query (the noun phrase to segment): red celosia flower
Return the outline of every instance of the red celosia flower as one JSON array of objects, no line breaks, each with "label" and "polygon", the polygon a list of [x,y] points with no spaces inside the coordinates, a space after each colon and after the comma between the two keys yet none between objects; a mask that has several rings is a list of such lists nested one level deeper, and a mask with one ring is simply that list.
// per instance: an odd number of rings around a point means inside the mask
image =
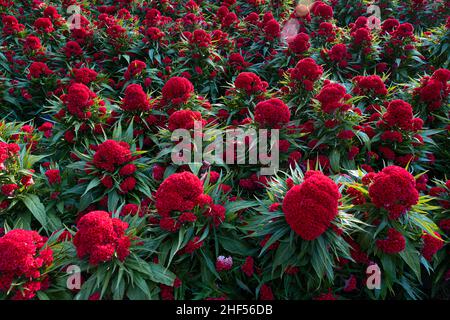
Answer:
[{"label": "red celosia flower", "polygon": [[274,296],[272,290],[268,285],[264,284],[260,287],[259,298],[261,300],[274,300]]},{"label": "red celosia flower", "polygon": [[383,81],[378,75],[372,75],[368,76],[356,76],[353,80],[356,86],[353,88],[353,92],[358,95],[374,96],[384,96],[387,94],[387,90]]},{"label": "red celosia flower", "polygon": [[236,78],[234,82],[235,88],[244,91],[245,93],[250,95],[258,93],[265,92],[268,85],[268,83],[264,81],[261,80],[259,76],[251,72],[241,72]]},{"label": "red celosia flower", "polygon": [[74,41],[69,41],[63,49],[64,52],[67,58],[70,58],[82,55],[83,53],[83,51],[78,42]]},{"label": "red celosia flower", "polygon": [[118,167],[132,160],[132,155],[130,150],[130,146],[125,142],[120,142],[113,140],[107,140],[99,145],[93,158],[93,162],[94,166],[100,169],[112,172]]},{"label": "red celosia flower", "polygon": [[135,60],[131,62],[128,67],[124,74],[124,78],[127,80],[129,80],[133,77],[140,74],[146,67],[146,66],[145,62],[139,60]]},{"label": "red celosia flower", "polygon": [[136,183],[136,179],[133,177],[126,177],[120,184],[120,193],[125,194],[129,193],[130,191],[134,190]]},{"label": "red celosia flower", "polygon": [[412,126],[413,114],[411,105],[406,102],[402,100],[392,100],[388,105],[386,113],[383,115],[383,119],[389,127],[397,127],[404,130],[410,130]]},{"label": "red celosia flower", "polygon": [[203,192],[203,185],[200,179],[190,172],[174,173],[166,179],[159,187],[155,196],[156,201],[155,203],[158,214],[164,217],[169,217],[173,211],[181,211],[179,212],[191,211],[197,203],[197,199]]},{"label": "red celosia flower", "polygon": [[441,237],[437,232],[436,233],[435,231],[434,236],[427,233],[424,233],[422,236],[423,243],[422,254],[428,261],[431,261],[434,255],[444,246],[444,242]]},{"label": "red celosia flower", "polygon": [[75,81],[83,84],[87,85],[90,83],[95,81],[98,75],[94,70],[88,68],[84,68],[76,69],[77,68],[73,69],[73,73],[75,78]]},{"label": "red celosia flower", "polygon": [[46,176],[50,185],[56,184],[60,184],[61,183],[61,179],[60,172],[58,169],[50,169],[45,172],[45,176]]},{"label": "red celosia flower", "polygon": [[119,170],[119,174],[122,176],[128,176],[132,175],[136,172],[137,168],[135,164],[129,163],[124,166]]},{"label": "red celosia flower", "polygon": [[329,83],[324,86],[318,95],[316,95],[316,98],[321,104],[322,111],[326,113],[331,113],[338,109],[344,111],[349,110],[350,106],[346,104],[346,101],[352,97],[346,93],[346,89],[342,85],[335,83]]},{"label": "red celosia flower", "polygon": [[296,34],[298,35],[288,39],[288,44],[289,50],[296,54],[301,54],[305,52],[310,48],[309,37],[306,33],[300,33]]},{"label": "red celosia flower", "polygon": [[190,43],[195,45],[201,48],[207,48],[211,43],[211,36],[205,30],[201,29],[197,29],[192,33],[192,37],[190,39]]},{"label": "red celosia flower", "polygon": [[45,18],[38,18],[34,23],[34,27],[38,33],[50,33],[54,31],[53,25],[50,19],[43,17]]},{"label": "red celosia flower", "polygon": [[90,118],[91,112],[88,110],[93,106],[94,102],[93,98],[96,98],[96,94],[83,84],[79,83],[73,83],[69,88],[67,94],[61,96],[62,100],[66,106],[69,113],[81,119]]},{"label": "red celosia flower", "polygon": [[137,84],[129,84],[125,90],[125,95],[122,101],[121,108],[126,111],[133,112],[139,112],[146,111],[150,109],[150,104],[149,99],[147,95],[144,91],[141,85]]},{"label": "red celosia flower", "polygon": [[253,275],[254,271],[254,260],[252,257],[248,256],[245,261],[241,268],[242,268],[242,270],[246,276],[250,277]]},{"label": "red celosia flower", "polygon": [[326,20],[328,20],[332,18],[333,16],[333,8],[330,6],[320,1],[318,1],[314,3],[310,10],[314,15],[322,18]]},{"label": "red celosia flower", "polygon": [[91,265],[96,265],[102,262],[110,261],[116,253],[119,260],[123,262],[129,254],[130,241],[129,237],[124,234],[129,224],[116,218],[111,218],[107,212],[101,211],[92,211],[81,218],[77,224],[78,231],[75,236],[73,242],[76,248],[78,257],[81,259],[87,256]]},{"label": "red celosia flower", "polygon": [[199,249],[203,246],[203,241],[199,241],[200,239],[200,237],[196,236],[191,240],[189,241],[183,249],[183,253],[185,253],[190,254]]},{"label": "red celosia flower", "polygon": [[0,238],[0,291],[7,292],[10,288],[13,281],[18,282],[22,282],[23,293],[17,290],[13,299],[32,299],[35,295],[36,291],[40,290],[41,278],[41,269],[50,265],[53,261],[53,251],[49,248],[42,249],[45,243],[45,239],[36,232],[27,230],[15,229]]},{"label": "red celosia flower", "polygon": [[307,58],[300,60],[294,68],[289,70],[291,78],[300,82],[304,84],[306,91],[313,91],[313,83],[319,79],[323,73],[323,68],[319,65],[317,65],[314,59],[310,58]]},{"label": "red celosia flower", "polygon": [[263,28],[265,36],[269,41],[271,41],[280,36],[280,26],[279,24],[275,19],[271,19],[265,23]]},{"label": "red celosia flower", "polygon": [[202,122],[202,117],[201,113],[197,111],[187,110],[178,110],[171,114],[168,121],[168,126],[170,131],[173,131],[177,129],[185,129],[187,130],[194,129],[194,121],[198,121]]},{"label": "red celosia flower", "polygon": [[414,177],[407,171],[400,167],[394,166],[390,166],[385,168],[380,172],[374,175],[372,182],[369,187],[369,196],[376,207],[385,209],[389,212],[392,219],[397,219],[414,205],[417,204],[419,196],[415,187],[416,183]]},{"label": "red celosia flower", "polygon": [[395,254],[401,252],[405,249],[406,241],[404,237],[400,232],[393,228],[388,228],[387,238],[383,240],[377,240],[376,242],[376,246],[382,251],[388,254]]},{"label": "red celosia flower", "polygon": [[29,73],[28,78],[34,78],[34,79],[48,76],[54,73],[53,72],[53,71],[48,68],[47,64],[40,62],[34,62],[30,65],[29,69]]},{"label": "red celosia flower", "polygon": [[171,77],[167,82],[162,89],[162,94],[163,102],[170,103],[174,105],[178,105],[187,102],[190,97],[194,91],[194,88],[191,82],[187,79],[183,77]]},{"label": "red celosia flower", "polygon": [[16,189],[17,190],[19,187],[15,184],[4,184],[6,185],[2,185],[0,189],[3,194],[8,197],[13,196]]},{"label": "red celosia flower", "polygon": [[231,269],[233,265],[233,260],[231,256],[228,257],[220,256],[216,258],[216,270],[219,272],[223,271],[227,271]]},{"label": "red celosia flower", "polygon": [[282,127],[288,123],[290,118],[290,114],[289,107],[281,100],[276,98],[272,98],[258,103],[255,108],[254,116],[255,122],[259,124],[263,128],[269,128],[278,129]]},{"label": "red celosia flower", "polygon": [[341,196],[335,183],[329,178],[317,171],[308,171],[302,184],[295,186],[288,191],[283,201],[282,207],[286,220],[293,230],[304,240],[314,240],[327,230],[331,223],[338,213],[338,201]]}]

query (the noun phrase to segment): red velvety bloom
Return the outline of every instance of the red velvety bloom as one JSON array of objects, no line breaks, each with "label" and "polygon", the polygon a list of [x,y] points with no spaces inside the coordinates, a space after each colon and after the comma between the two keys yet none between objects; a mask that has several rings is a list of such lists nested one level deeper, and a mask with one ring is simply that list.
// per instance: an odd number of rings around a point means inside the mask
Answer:
[{"label": "red velvety bloom", "polygon": [[288,46],[291,51],[296,54],[301,54],[306,51],[310,48],[309,37],[306,33],[300,33],[296,34],[298,35],[288,39]]},{"label": "red velvety bloom", "polygon": [[109,172],[113,172],[117,167],[122,165],[132,160],[132,155],[130,150],[130,146],[125,142],[120,142],[113,140],[107,140],[99,145],[93,158],[93,165],[99,169],[105,170]]},{"label": "red velvety bloom", "polygon": [[[320,78],[323,73],[323,68],[315,62],[315,60],[311,58],[307,58],[300,60],[294,68],[289,70],[291,78],[298,81],[303,82],[303,83],[308,91],[312,91],[312,83],[316,81]],[[305,81],[311,81],[309,83]]]},{"label": "red velvety bloom", "polygon": [[389,166],[373,176],[373,180],[369,187],[369,196],[376,207],[385,209],[389,212],[392,219],[396,219],[418,202],[419,196],[417,189],[415,188],[416,184],[414,177],[409,172],[402,168],[397,166]]},{"label": "red velvety bloom", "polygon": [[379,249],[388,254],[395,254],[401,252],[405,249],[406,241],[404,237],[400,232],[393,228],[389,228],[388,230],[387,237],[386,239],[376,241],[376,245]]},{"label": "red velvety bloom", "polygon": [[383,81],[378,75],[372,75],[368,76],[356,76],[353,80],[356,86],[353,88],[353,92],[358,95],[371,95],[371,94],[379,96],[384,96],[387,94],[387,90]]},{"label": "red velvety bloom", "polygon": [[145,62],[139,60],[135,60],[131,62],[128,67],[124,74],[124,76],[125,80],[129,80],[133,77],[140,74],[146,67],[146,66]]},{"label": "red velvety bloom", "polygon": [[41,268],[49,266],[53,261],[53,251],[49,248],[43,248],[46,240],[34,231],[15,229],[0,238],[0,291],[8,291],[11,285],[13,280],[26,281],[22,286],[24,290],[23,295],[18,289],[12,299],[31,299],[35,296],[35,292],[40,289]]},{"label": "red velvety bloom", "polygon": [[210,208],[206,213],[206,216],[211,217],[213,218],[213,222],[216,227],[220,225],[225,219],[226,210],[225,207],[222,206],[217,204],[213,204]]},{"label": "red velvety bloom", "polygon": [[30,65],[29,70],[29,78],[39,78],[47,76],[53,74],[53,71],[48,68],[47,64],[40,62],[34,62]]},{"label": "red velvety bloom", "polygon": [[263,28],[265,36],[268,40],[272,40],[280,36],[280,26],[278,22],[274,19],[271,19],[265,23]]},{"label": "red velvety bloom", "polygon": [[61,179],[60,172],[58,169],[50,169],[45,172],[45,176],[46,176],[50,185],[57,184],[61,183]]},{"label": "red velvety bloom", "polygon": [[330,6],[320,1],[316,1],[311,8],[311,12],[316,16],[323,18],[323,19],[328,20],[332,18],[333,16],[333,8]]},{"label": "red velvety bloom", "polygon": [[98,75],[94,70],[87,68],[81,68],[79,69],[73,69],[73,73],[75,78],[75,81],[86,85],[90,83],[95,81]]},{"label": "red velvety bloom", "polygon": [[171,77],[167,82],[162,89],[162,97],[165,103],[169,103],[177,105],[187,102],[190,97],[194,91],[194,87],[191,82],[187,79],[183,77]]},{"label": "red velvety bloom", "polygon": [[272,290],[268,285],[264,284],[263,284],[260,289],[260,291],[259,296],[260,300],[274,300],[274,296]]},{"label": "red velvety bloom", "polygon": [[0,189],[3,194],[3,195],[8,196],[8,197],[13,196],[14,192],[18,189],[18,186],[15,184],[4,184],[6,185],[2,185]]},{"label": "red velvety bloom", "polygon": [[248,256],[245,261],[243,265],[242,266],[242,270],[246,276],[250,277],[253,275],[254,271],[254,260],[252,257]]},{"label": "red velvety bloom", "polygon": [[290,114],[289,107],[281,100],[276,98],[272,98],[258,103],[255,108],[254,117],[255,122],[259,124],[262,128],[269,128],[278,129],[282,127],[288,123],[290,118]]},{"label": "red velvety bloom", "polygon": [[200,239],[200,237],[196,236],[191,240],[189,241],[183,249],[183,253],[185,253],[190,254],[199,249],[203,246],[203,241],[199,241]]},{"label": "red velvety bloom", "polygon": [[137,112],[146,111],[150,109],[150,105],[149,98],[143,89],[141,85],[137,84],[130,84],[125,90],[125,95],[122,101],[121,108],[126,111],[133,112]]},{"label": "red velvety bloom", "polygon": [[137,168],[135,164],[129,163],[124,166],[119,170],[119,174],[122,176],[128,176],[132,175],[136,172]]},{"label": "red velvety bloom", "polygon": [[50,19],[43,17],[45,18],[39,18],[34,22],[34,26],[36,30],[40,33],[50,33],[54,31],[53,25]]},{"label": "red velvety bloom", "polygon": [[89,111],[91,107],[94,103],[94,99],[97,95],[89,89],[86,85],[79,83],[73,83],[69,88],[67,94],[61,96],[61,98],[67,108],[68,112],[73,115],[81,119],[89,118]]},{"label": "red velvety bloom", "polygon": [[413,115],[412,108],[410,104],[402,100],[392,100],[388,105],[386,113],[383,115],[383,119],[389,127],[397,127],[404,130],[410,130],[412,125]]},{"label": "red velvety bloom", "polygon": [[201,180],[191,172],[174,173],[166,179],[159,187],[154,198],[156,199],[155,205],[159,215],[163,217],[169,217],[172,211],[181,211],[179,212],[191,211],[197,203],[197,198],[203,194],[203,185]]},{"label": "red velvety bloom", "polygon": [[257,75],[251,72],[241,72],[236,78],[234,82],[235,87],[240,90],[244,90],[243,91],[248,94],[253,94],[263,92],[265,92],[268,85],[268,83],[266,82],[261,80],[261,78]]},{"label": "red velvety bloom", "polygon": [[332,220],[337,216],[338,210],[338,201],[341,196],[335,183],[319,171],[308,171],[302,184],[295,186],[288,191],[283,201],[282,208],[287,222],[296,233],[304,240],[314,240],[326,231],[331,224]]},{"label": "red velvety bloom", "polygon": [[79,56],[83,54],[83,51],[78,42],[74,41],[69,41],[63,49],[64,52],[67,58],[69,58]]},{"label": "red velvety bloom", "polygon": [[196,29],[192,34],[192,36],[189,43],[197,45],[199,47],[204,48],[208,47],[211,43],[211,36],[205,30],[201,29]]},{"label": "red velvety bloom", "polygon": [[133,177],[128,177],[121,183],[120,184],[120,193],[125,194],[129,193],[130,191],[134,190],[136,183],[136,179]]},{"label": "red velvety bloom", "polygon": [[423,243],[422,254],[428,261],[431,261],[434,255],[444,246],[444,242],[439,234],[435,232],[434,236],[427,233],[424,233],[422,236]]},{"label": "red velvety bloom", "polygon": [[168,125],[170,131],[173,131],[177,129],[185,129],[187,130],[194,129],[194,122],[197,121],[202,121],[202,117],[201,113],[197,111],[187,110],[178,110],[171,114],[169,118]]},{"label": "red velvety bloom", "polygon": [[116,218],[111,218],[107,212],[101,211],[92,211],[81,218],[77,225],[78,231],[75,236],[73,241],[76,248],[78,257],[81,259],[87,256],[91,265],[96,265],[102,262],[110,261],[116,253],[120,261],[124,261],[129,254],[130,240],[124,233],[128,227],[128,223],[122,221]]},{"label": "red velvety bloom", "polygon": [[338,109],[345,111],[350,107],[344,102],[352,97],[346,93],[346,89],[342,85],[335,83],[329,83],[324,86],[318,95],[316,95],[316,98],[321,104],[322,111],[326,113],[331,113]]},{"label": "red velvety bloom", "polygon": [[24,50],[25,52],[36,51],[42,48],[41,42],[39,38],[33,35],[28,35],[25,39],[24,48]]}]

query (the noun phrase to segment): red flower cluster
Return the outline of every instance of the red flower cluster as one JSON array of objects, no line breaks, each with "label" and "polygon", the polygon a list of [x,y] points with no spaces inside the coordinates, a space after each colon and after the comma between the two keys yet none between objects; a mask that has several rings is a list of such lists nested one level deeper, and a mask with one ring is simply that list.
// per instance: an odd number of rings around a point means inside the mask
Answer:
[{"label": "red flower cluster", "polygon": [[392,100],[388,105],[386,113],[383,115],[383,119],[387,126],[394,128],[399,128],[407,131],[412,129],[413,119],[413,115],[412,108],[410,104],[402,100]]},{"label": "red flower cluster", "polygon": [[431,261],[434,255],[444,246],[444,242],[440,235],[436,232],[435,232],[434,236],[427,233],[424,233],[422,236],[423,243],[422,254],[427,261]]},{"label": "red flower cluster", "polygon": [[300,32],[302,33],[299,33],[295,36],[288,39],[288,44],[289,50],[296,54],[301,54],[307,51],[310,47],[309,38],[308,34],[304,33]]},{"label": "red flower cluster", "polygon": [[73,72],[75,79],[76,82],[81,83],[87,85],[95,81],[98,75],[94,70],[88,68],[84,68],[76,69],[77,68],[73,69]]},{"label": "red flower cluster", "polygon": [[78,257],[82,259],[87,256],[89,257],[89,263],[93,265],[112,260],[115,254],[120,261],[124,261],[130,252],[129,250],[131,242],[129,237],[124,233],[128,227],[128,223],[122,221],[116,218],[111,218],[107,212],[101,211],[92,211],[81,218],[77,224],[78,231],[75,236],[73,242],[76,248]]},{"label": "red flower cluster", "polygon": [[287,193],[283,201],[282,208],[287,222],[294,231],[304,240],[313,240],[320,236],[330,227],[331,223],[338,213],[338,201],[341,196],[335,183],[329,178],[320,172],[316,171],[308,171],[302,184],[292,187]]},{"label": "red flower cluster", "polygon": [[288,123],[290,118],[290,114],[289,107],[281,100],[276,98],[272,98],[258,103],[255,108],[254,117],[255,122],[259,124],[263,128],[269,128],[278,129],[282,127]]},{"label": "red flower cluster", "polygon": [[376,241],[376,246],[382,251],[388,254],[395,254],[401,252],[405,249],[406,241],[404,237],[400,232],[393,228],[389,228],[388,230],[387,237],[386,239]]},{"label": "red flower cluster", "polygon": [[195,206],[199,203],[200,197],[203,193],[203,185],[201,180],[191,172],[174,173],[166,179],[159,187],[155,196],[155,205],[159,215],[163,218],[161,221],[165,219],[164,224],[170,222],[170,225],[174,227],[176,222],[171,216],[174,211],[183,212],[188,212],[193,210]]},{"label": "red flower cluster", "polygon": [[40,62],[34,62],[30,65],[29,69],[29,73],[28,78],[34,78],[34,79],[48,76],[54,73],[53,72],[53,71],[49,69],[49,68],[46,63]]},{"label": "red flower cluster", "polygon": [[61,96],[61,98],[70,114],[75,116],[80,119],[87,119],[91,117],[91,113],[90,109],[94,104],[94,98],[97,98],[96,94],[89,89],[86,85],[79,83],[74,83],[68,88],[68,93]]},{"label": "red flower cluster", "polygon": [[417,189],[415,188],[416,184],[414,177],[409,172],[402,168],[397,166],[388,166],[378,173],[373,175],[371,184],[369,186],[369,196],[376,207],[386,209],[389,213],[391,219],[397,219],[414,205],[417,204],[419,196]]},{"label": "red flower cluster", "polygon": [[39,290],[44,289],[42,283],[45,277],[41,274],[44,269],[52,264],[53,260],[53,251],[49,248],[44,248],[46,239],[40,236],[37,232],[19,229],[15,229],[0,238],[0,291],[7,292],[10,288],[13,281],[22,283],[23,292],[16,290],[13,299],[32,299]]},{"label": "red flower cluster", "polygon": [[46,176],[50,185],[56,184],[60,184],[61,183],[61,179],[60,172],[58,169],[50,169],[45,172],[45,176]]},{"label": "red flower cluster", "polygon": [[131,112],[138,112],[147,111],[150,109],[150,105],[149,98],[143,89],[141,85],[137,84],[129,84],[125,90],[125,95],[122,101],[121,108],[126,111]]},{"label": "red flower cluster", "polygon": [[184,129],[189,130],[194,128],[194,122],[197,121],[202,121],[202,117],[201,113],[197,111],[187,110],[178,110],[171,114],[168,121],[168,126],[170,131],[173,131],[177,129]]},{"label": "red flower cluster", "polygon": [[448,96],[450,92],[450,84],[448,83],[450,80],[450,70],[446,69],[437,69],[430,78],[427,76],[422,78],[420,87],[414,89],[413,95],[419,97],[420,101],[426,103],[428,110],[433,111],[439,109],[445,101]]},{"label": "red flower cluster", "polygon": [[14,143],[7,143],[0,141],[0,170],[5,168],[4,162],[5,162],[11,157],[17,154],[20,150],[20,146]]},{"label": "red flower cluster", "polygon": [[131,152],[130,147],[126,142],[120,142],[113,140],[107,140],[98,146],[93,158],[93,165],[99,169],[108,171],[109,172],[113,172],[119,167],[129,162],[133,159]]},{"label": "red flower cluster", "polygon": [[131,62],[124,74],[124,76],[125,80],[129,80],[133,77],[140,74],[146,67],[146,66],[145,62],[139,60],[135,60]]},{"label": "red flower cluster", "polygon": [[321,104],[321,108],[323,112],[328,113],[332,113],[337,110],[346,111],[352,106],[346,104],[346,101],[352,97],[346,93],[346,89],[342,85],[335,83],[327,83],[322,89],[319,94],[315,97]]},{"label": "red flower cluster", "polygon": [[206,32],[205,30],[201,29],[196,29],[192,34],[192,35],[190,39],[190,43],[195,45],[201,48],[207,48],[211,43],[211,35]]},{"label": "red flower cluster", "polygon": [[260,77],[255,74],[251,72],[241,72],[236,78],[234,82],[236,89],[244,91],[247,95],[255,94],[263,92],[265,92],[268,85],[268,83],[264,81],[261,80]]},{"label": "red flower cluster", "polygon": [[310,58],[306,58],[299,61],[295,67],[296,68],[289,69],[291,79],[295,80],[303,84],[303,85],[307,91],[312,91],[313,89],[314,82],[318,80],[322,76],[323,72],[323,68],[319,65],[317,65],[314,59]]},{"label": "red flower cluster", "polygon": [[194,91],[194,88],[191,82],[187,79],[183,77],[171,77],[167,82],[162,89],[162,95],[163,103],[169,103],[175,105],[179,105],[184,103],[188,101]]},{"label": "red flower cluster", "polygon": [[364,95],[372,97],[375,96],[387,96],[387,90],[383,81],[378,75],[371,75],[369,76],[357,76],[353,78],[354,83],[355,85],[353,89],[353,93],[357,95]]}]

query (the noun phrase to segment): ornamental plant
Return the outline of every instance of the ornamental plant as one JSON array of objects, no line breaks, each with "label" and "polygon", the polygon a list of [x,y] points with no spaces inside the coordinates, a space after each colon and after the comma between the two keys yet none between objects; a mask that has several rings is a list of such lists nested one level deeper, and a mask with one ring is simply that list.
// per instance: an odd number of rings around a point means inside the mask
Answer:
[{"label": "ornamental plant", "polygon": [[[335,276],[337,266],[342,259],[352,259],[350,255],[350,247],[343,237],[359,229],[360,222],[354,217],[343,210],[344,206],[341,202],[341,187],[320,171],[311,170],[303,174],[299,167],[292,169],[286,176],[274,178],[268,182],[267,196],[258,200],[258,206],[249,221],[249,225],[242,228],[248,237],[257,239],[260,244],[259,255],[259,263],[262,270],[261,285],[268,283],[277,288],[275,296],[280,299],[298,299],[306,294],[310,298],[320,295],[322,291],[326,291],[332,286]],[[288,293],[283,290],[283,286],[291,286],[296,288]]]}]

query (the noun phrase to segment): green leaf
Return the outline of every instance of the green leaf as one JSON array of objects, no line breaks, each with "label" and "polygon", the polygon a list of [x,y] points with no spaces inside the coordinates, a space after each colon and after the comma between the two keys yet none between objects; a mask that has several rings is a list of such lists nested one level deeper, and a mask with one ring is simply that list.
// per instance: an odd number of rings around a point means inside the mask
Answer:
[{"label": "green leaf", "polygon": [[46,231],[48,227],[47,222],[47,218],[45,209],[44,205],[40,201],[39,197],[33,194],[26,194],[22,199],[23,202],[28,209],[44,228]]}]

